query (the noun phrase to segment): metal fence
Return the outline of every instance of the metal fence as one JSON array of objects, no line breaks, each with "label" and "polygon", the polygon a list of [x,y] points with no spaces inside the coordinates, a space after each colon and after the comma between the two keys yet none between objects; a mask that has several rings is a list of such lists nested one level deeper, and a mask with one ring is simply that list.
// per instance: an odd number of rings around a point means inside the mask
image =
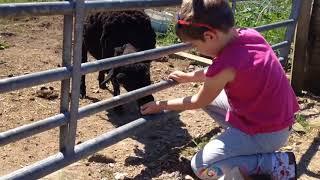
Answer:
[{"label": "metal fence", "polygon": [[[8,78],[0,80],[0,93],[2,93],[38,85],[55,81],[61,81],[61,89],[60,114],[6,131],[0,133],[0,146],[58,127],[60,127],[60,152],[54,155],[23,168],[1,177],[0,179],[37,179],[58,170],[98,151],[122,140],[130,136],[140,128],[142,128],[148,123],[169,118],[173,113],[168,111],[155,115],[143,117],[115,129],[78,145],[75,145],[75,138],[77,127],[77,121],[85,117],[111,108],[173,86],[178,84],[171,80],[164,81],[120,95],[116,98],[108,99],[79,108],[80,79],[81,75],[94,72],[117,67],[146,60],[159,58],[163,56],[191,48],[191,44],[176,44],[171,46],[144,51],[100,60],[81,64],[81,49],[84,17],[87,12],[107,10],[116,10],[139,9],[157,7],[165,7],[179,5],[182,0],[107,0],[91,1],[78,0],[74,1],[47,2],[39,3],[0,4],[0,17],[11,16],[50,15],[64,15],[63,46],[62,67],[15,77]],[[277,44],[273,45],[273,49],[280,49],[280,60],[286,60],[293,37],[301,0],[293,0],[292,12],[289,19],[284,21],[262,26],[255,28],[259,31],[264,31],[276,28],[287,26],[285,41]],[[236,5],[236,0],[232,0],[232,8],[235,9]],[[72,45],[72,36],[74,39],[74,45]],[[71,92],[71,98],[68,97]]]}]

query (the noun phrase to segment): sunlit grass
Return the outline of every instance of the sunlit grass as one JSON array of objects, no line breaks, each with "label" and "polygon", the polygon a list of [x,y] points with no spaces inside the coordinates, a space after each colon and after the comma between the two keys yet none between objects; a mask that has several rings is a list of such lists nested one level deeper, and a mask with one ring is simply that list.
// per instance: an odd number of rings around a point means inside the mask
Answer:
[{"label": "sunlit grass", "polygon": [[[288,19],[291,11],[291,7],[292,1],[290,0],[262,0],[260,1],[250,1],[238,2],[236,6],[236,10],[235,14],[236,24],[239,27],[255,27],[267,24],[269,24],[281,21]],[[158,34],[158,41],[159,45],[167,45],[180,42],[176,36],[174,31],[174,27],[173,23],[169,25],[168,33],[162,34]],[[283,41],[285,34],[285,28],[280,28],[278,29],[271,30],[262,33],[266,39],[270,44],[275,44]]]}]

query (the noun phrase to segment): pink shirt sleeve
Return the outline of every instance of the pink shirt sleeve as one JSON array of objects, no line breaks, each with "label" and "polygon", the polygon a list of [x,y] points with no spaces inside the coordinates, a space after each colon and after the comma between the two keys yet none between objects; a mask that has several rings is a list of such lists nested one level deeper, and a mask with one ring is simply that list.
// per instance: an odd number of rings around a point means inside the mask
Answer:
[{"label": "pink shirt sleeve", "polygon": [[[220,54],[214,59],[212,65],[210,65],[206,73],[204,74],[208,77],[212,77],[214,76],[223,70],[227,68],[232,68],[237,71],[242,70],[246,70],[252,66],[252,60],[249,59],[253,59],[252,55],[253,54],[248,51],[248,48],[253,48],[258,50],[262,48],[262,49],[265,48],[265,44],[266,42],[262,36],[256,31],[252,29],[246,29],[244,30],[239,30],[239,35],[240,37],[236,39],[224,48]],[[258,43],[257,42],[263,45],[261,46],[253,46],[252,44]],[[244,37],[241,36],[246,36]]]},{"label": "pink shirt sleeve", "polygon": [[212,77],[219,73],[220,72],[225,68],[225,66],[222,62],[221,64],[221,60],[215,59],[214,59],[212,64],[210,65],[205,73],[206,77]]},{"label": "pink shirt sleeve", "polygon": [[243,53],[242,48],[236,48],[236,46],[231,46],[233,47],[229,47],[222,52],[219,56],[214,59],[212,64],[208,67],[208,69],[205,73],[206,77],[212,77],[216,75],[223,70],[228,68],[232,68],[237,71],[238,71],[241,66],[246,60],[248,57],[248,56],[244,51]]}]

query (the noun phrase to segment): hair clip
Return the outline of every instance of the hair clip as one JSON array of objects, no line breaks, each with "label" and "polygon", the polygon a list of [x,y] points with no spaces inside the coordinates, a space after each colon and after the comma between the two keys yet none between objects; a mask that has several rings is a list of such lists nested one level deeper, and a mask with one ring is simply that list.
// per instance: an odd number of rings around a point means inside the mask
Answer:
[{"label": "hair clip", "polygon": [[194,23],[183,20],[178,19],[177,23],[180,25],[184,25],[198,27],[203,27],[209,29],[211,31],[215,31],[215,28],[214,28],[207,24],[199,23]]},{"label": "hair clip", "polygon": [[180,20],[180,16],[179,13],[177,13],[176,18],[178,20]]}]

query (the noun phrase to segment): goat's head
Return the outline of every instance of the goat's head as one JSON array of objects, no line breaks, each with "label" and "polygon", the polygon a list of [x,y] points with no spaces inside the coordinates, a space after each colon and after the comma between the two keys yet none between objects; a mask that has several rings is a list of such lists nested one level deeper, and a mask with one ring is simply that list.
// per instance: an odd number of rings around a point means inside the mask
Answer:
[{"label": "goat's head", "polygon": [[[115,47],[114,50],[114,56],[118,56],[128,54],[133,53],[138,51],[134,46],[129,43],[127,44],[122,45],[124,46]],[[103,89],[107,88],[106,87],[106,84],[110,79],[113,73],[113,69],[111,69],[107,70],[100,71],[102,75],[103,74],[104,74],[103,76],[99,78],[99,87]],[[101,76],[100,74],[99,76]]]},{"label": "goat's head", "polygon": [[[122,70],[120,73],[116,74],[116,78],[120,85],[121,84],[127,91],[131,91],[148,86],[152,84],[150,76],[150,64],[148,63],[137,63],[131,66],[125,66],[127,67],[120,69]],[[140,106],[146,103],[154,100],[153,96],[149,94],[149,96],[144,97],[137,100],[137,101],[139,105]]]},{"label": "goat's head", "polygon": [[139,50],[129,43],[125,44],[122,46],[114,48],[114,56],[118,56],[132,53],[139,51]]},{"label": "goat's head", "polygon": [[[119,67],[117,71],[115,71],[115,79],[116,77],[118,83],[122,85],[127,91],[131,91],[147,86],[151,85],[150,70],[150,63],[140,62],[142,63],[137,63],[129,65],[127,65],[123,67]],[[118,47],[114,49],[115,53],[114,55],[116,56],[128,54],[133,53],[139,51],[133,45],[129,44],[125,44],[124,46]],[[148,96],[141,98],[137,100],[139,106],[140,106],[146,103],[154,100],[154,98],[152,95],[148,95]],[[113,75],[109,73],[113,73],[113,70],[111,70],[106,77],[110,79],[111,75]],[[106,78],[105,82],[108,80]]]}]

